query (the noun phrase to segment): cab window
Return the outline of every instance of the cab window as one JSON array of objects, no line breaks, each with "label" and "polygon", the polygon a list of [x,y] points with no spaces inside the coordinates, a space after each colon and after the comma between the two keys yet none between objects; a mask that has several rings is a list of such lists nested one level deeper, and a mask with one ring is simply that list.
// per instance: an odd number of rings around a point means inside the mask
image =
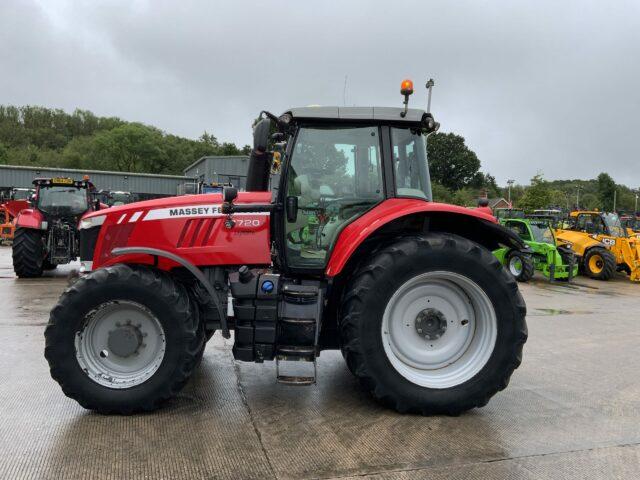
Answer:
[{"label": "cab window", "polygon": [[520,236],[524,240],[531,240],[528,230],[525,224],[521,222],[508,221],[506,226]]},{"label": "cab window", "polygon": [[392,152],[397,195],[404,197],[414,197],[428,200],[432,199],[429,173],[427,161],[426,138],[421,132],[414,129],[404,128],[391,128]]},{"label": "cab window", "polygon": [[342,228],[376,204],[384,198],[382,180],[379,130],[375,126],[352,128],[300,128],[291,155],[286,186],[286,196],[296,196],[298,201],[297,217],[294,222],[286,221],[285,227],[287,264],[292,267],[303,268],[320,268],[325,265],[330,249]]}]

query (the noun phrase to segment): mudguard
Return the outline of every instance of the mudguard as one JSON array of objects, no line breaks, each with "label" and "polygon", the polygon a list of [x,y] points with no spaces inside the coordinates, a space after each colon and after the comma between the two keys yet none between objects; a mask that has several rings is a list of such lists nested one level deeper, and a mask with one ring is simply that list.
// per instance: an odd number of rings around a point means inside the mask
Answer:
[{"label": "mudguard", "polygon": [[2,205],[9,213],[12,217],[16,217],[22,210],[30,208],[30,203],[25,200],[12,200],[4,203]]},{"label": "mudguard", "polygon": [[21,210],[16,219],[16,227],[23,228],[42,229],[42,223],[45,219],[43,214],[39,211],[34,209],[29,208],[27,209]]},{"label": "mudguard", "polygon": [[481,211],[453,205],[431,202],[415,199],[394,198],[385,201],[370,210],[353,222],[345,227],[339,235],[325,271],[326,275],[330,277],[338,275],[351,257],[361,244],[384,226],[401,219],[416,216],[424,216],[429,219],[425,222],[426,231],[434,231],[454,233],[473,240],[491,251],[503,246],[530,252],[530,248],[513,232],[499,225],[495,217]]}]

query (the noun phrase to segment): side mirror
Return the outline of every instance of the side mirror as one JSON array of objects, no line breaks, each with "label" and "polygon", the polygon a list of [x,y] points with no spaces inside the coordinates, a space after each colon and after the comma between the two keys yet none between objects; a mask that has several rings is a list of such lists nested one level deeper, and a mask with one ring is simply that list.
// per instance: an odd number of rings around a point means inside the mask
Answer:
[{"label": "side mirror", "polygon": [[93,202],[93,206],[95,211],[96,211],[100,210],[101,206],[100,205],[100,200],[96,198]]},{"label": "side mirror", "polygon": [[223,198],[224,202],[228,203],[232,203],[237,197],[238,196],[238,192],[237,188],[233,187],[224,187],[223,190]]},{"label": "side mirror", "polygon": [[288,196],[286,199],[286,215],[288,223],[292,223],[297,220],[298,206],[298,197],[294,196]]}]

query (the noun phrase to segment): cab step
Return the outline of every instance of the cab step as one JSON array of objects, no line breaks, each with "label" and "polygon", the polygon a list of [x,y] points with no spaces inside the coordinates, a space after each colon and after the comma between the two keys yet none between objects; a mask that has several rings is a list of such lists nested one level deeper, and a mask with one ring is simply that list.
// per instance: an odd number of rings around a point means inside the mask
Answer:
[{"label": "cab step", "polygon": [[[279,338],[282,343],[276,346],[275,356],[276,364],[276,379],[278,383],[301,386],[315,384],[317,376],[317,365],[318,345],[323,303],[323,290],[316,285],[285,284],[283,288],[282,300],[279,306]],[[281,374],[282,363],[288,363],[295,362],[300,369],[300,362],[308,362],[313,364],[313,375]]]}]

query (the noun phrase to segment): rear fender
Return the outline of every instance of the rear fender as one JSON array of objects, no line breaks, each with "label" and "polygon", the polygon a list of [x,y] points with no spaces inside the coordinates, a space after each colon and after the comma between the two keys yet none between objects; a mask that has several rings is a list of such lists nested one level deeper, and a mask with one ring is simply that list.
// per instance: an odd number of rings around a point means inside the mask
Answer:
[{"label": "rear fender", "polygon": [[354,258],[371,251],[374,245],[385,238],[392,238],[405,234],[422,234],[430,232],[443,232],[456,234],[476,242],[491,251],[504,247],[530,252],[530,248],[513,232],[498,224],[494,217],[478,211],[452,205],[408,199],[392,199],[384,202],[366,213],[343,229],[338,238],[326,268],[326,276],[333,277],[339,275],[348,263]]},{"label": "rear fender", "polygon": [[43,226],[42,224],[45,219],[43,215],[40,211],[33,209],[25,209],[21,210],[16,219],[16,227],[23,228],[28,228],[41,230]]}]

